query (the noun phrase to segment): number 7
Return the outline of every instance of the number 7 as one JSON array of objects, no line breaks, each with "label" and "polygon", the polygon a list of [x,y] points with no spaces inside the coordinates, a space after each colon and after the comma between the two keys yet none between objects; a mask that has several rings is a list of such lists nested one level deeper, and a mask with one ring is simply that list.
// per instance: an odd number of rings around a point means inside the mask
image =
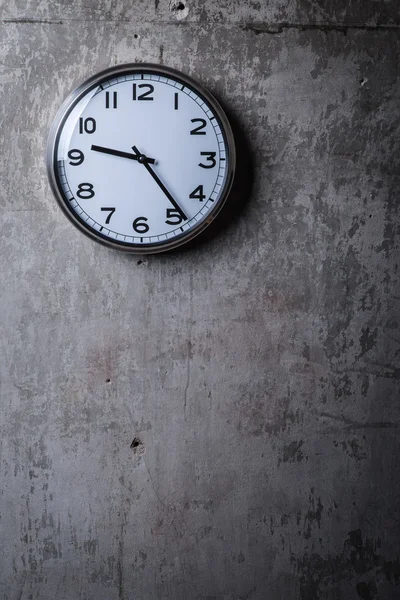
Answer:
[{"label": "number 7", "polygon": [[110,213],[107,217],[105,223],[108,224],[109,224],[111,217],[112,216],[116,209],[117,208],[109,207],[101,207],[101,211],[110,211]]}]

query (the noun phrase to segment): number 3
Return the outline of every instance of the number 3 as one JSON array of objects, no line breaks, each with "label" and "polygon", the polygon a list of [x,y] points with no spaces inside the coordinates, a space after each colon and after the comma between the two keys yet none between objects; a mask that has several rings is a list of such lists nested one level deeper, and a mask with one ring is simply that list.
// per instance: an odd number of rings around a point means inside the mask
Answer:
[{"label": "number 3", "polygon": [[216,159],[215,161],[216,152],[200,152],[201,156],[205,156],[207,157],[207,161],[209,161],[212,163],[207,165],[200,163],[199,164],[200,167],[208,169],[212,168],[216,166]]}]

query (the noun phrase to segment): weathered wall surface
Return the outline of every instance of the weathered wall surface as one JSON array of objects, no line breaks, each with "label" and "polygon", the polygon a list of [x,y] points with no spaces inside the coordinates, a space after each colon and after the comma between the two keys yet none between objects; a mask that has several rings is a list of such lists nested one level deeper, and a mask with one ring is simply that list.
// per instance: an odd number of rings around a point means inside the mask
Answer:
[{"label": "weathered wall surface", "polygon": [[[0,31],[1,130],[0,193],[0,434],[0,596],[2,600],[356,600],[400,598],[399,523],[400,396],[399,239],[399,195],[400,17],[397,0],[353,2],[183,0],[184,8],[164,0],[82,0],[78,2],[2,1]],[[213,239],[188,251],[140,259],[103,248],[84,237],[64,218],[51,195],[45,174],[44,151],[49,126],[61,101],[79,82],[106,66],[133,61],[163,62],[195,77],[216,94],[244,131],[254,164],[254,188],[240,216]],[[134,437],[142,442],[136,449],[130,447]]]}]

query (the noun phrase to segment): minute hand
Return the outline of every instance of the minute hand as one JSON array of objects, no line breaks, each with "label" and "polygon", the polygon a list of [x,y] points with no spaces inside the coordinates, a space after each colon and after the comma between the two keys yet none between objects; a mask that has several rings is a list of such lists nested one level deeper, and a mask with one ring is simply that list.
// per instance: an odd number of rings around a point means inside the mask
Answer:
[{"label": "minute hand", "polygon": [[[150,166],[147,160],[142,160],[144,161],[139,160],[144,166],[153,178],[164,193],[182,217],[185,220],[189,219],[184,212],[178,204],[165,186]],[[132,148],[136,154],[138,158],[142,155],[141,154],[135,145]]]}]

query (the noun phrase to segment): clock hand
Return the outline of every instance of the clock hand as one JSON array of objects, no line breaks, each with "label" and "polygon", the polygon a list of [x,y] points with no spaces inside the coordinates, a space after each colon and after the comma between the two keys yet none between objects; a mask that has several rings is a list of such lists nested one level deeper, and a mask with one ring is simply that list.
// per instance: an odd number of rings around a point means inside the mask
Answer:
[{"label": "clock hand", "polygon": [[147,170],[170,201],[171,203],[179,213],[184,220],[187,220],[188,218],[184,212],[178,204],[162,182],[157,175],[150,166],[149,163],[150,162],[145,155],[142,155],[139,151],[135,145],[132,148],[136,154],[136,157],[139,163],[143,164]]},{"label": "clock hand", "polygon": [[155,164],[155,159],[147,157],[144,155],[140,155],[141,160],[139,161],[139,156],[136,154],[129,153],[116,150],[95,145],[91,145],[91,150],[107,154],[118,156],[129,159],[136,160],[143,163],[147,162],[148,163]]}]

